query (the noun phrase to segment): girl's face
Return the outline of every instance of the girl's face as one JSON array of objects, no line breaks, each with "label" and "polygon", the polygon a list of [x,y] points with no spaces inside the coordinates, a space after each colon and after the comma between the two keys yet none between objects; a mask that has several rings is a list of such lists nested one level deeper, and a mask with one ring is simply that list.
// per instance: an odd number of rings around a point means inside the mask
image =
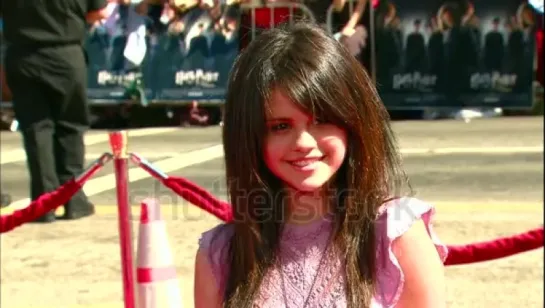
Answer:
[{"label": "girl's face", "polygon": [[283,181],[287,185],[301,192],[312,192],[321,188],[337,171],[343,163],[347,150],[347,134],[345,130],[333,124],[325,123],[302,111],[281,91],[275,90],[272,94],[270,105],[271,112],[267,116],[267,135],[264,148],[264,159],[271,172]]}]

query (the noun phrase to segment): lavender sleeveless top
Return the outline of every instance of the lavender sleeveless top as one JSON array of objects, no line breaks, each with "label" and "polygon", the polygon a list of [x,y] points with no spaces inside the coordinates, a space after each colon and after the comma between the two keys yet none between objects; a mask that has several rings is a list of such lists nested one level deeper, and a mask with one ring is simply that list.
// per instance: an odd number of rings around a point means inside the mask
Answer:
[{"label": "lavender sleeveless top", "polygon": [[[271,268],[260,287],[254,307],[269,308],[286,308],[285,301],[291,307],[302,307],[306,300],[308,307],[346,307],[344,270],[340,258],[336,258],[333,249],[327,249],[326,257],[322,260],[322,253],[326,248],[333,222],[328,217],[306,225],[286,225],[281,239],[280,252],[281,265]],[[414,198],[400,198],[385,204],[380,208],[376,226],[377,262],[377,288],[372,304],[372,308],[394,307],[399,299],[404,283],[404,275],[392,250],[392,242],[406,232],[416,220],[422,219],[441,259],[446,260],[447,248],[438,239],[432,228],[432,218],[435,210],[431,205]],[[202,234],[199,242],[200,248],[208,250],[209,260],[219,289],[223,291],[227,277],[227,265],[226,261],[227,247],[233,232],[232,226],[222,224]],[[311,289],[313,294],[308,295]]]}]

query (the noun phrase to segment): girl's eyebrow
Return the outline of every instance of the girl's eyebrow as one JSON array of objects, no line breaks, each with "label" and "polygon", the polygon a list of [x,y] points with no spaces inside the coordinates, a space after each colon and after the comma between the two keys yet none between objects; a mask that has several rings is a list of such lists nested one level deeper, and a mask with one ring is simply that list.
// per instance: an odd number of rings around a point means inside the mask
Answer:
[{"label": "girl's eyebrow", "polygon": [[286,117],[270,117],[272,118],[267,118],[266,121],[269,122],[286,121],[291,121],[291,119]]},{"label": "girl's eyebrow", "polygon": [[[284,116],[280,116],[274,117],[276,116],[271,116],[266,119],[267,122],[272,121],[297,121],[293,118]],[[307,115],[309,116],[306,116],[307,120],[311,120],[315,117],[311,115]]]}]

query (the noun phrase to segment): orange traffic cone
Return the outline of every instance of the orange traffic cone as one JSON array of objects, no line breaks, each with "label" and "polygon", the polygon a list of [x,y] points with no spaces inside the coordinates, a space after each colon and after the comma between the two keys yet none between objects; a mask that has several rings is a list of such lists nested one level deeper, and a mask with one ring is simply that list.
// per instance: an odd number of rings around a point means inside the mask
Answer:
[{"label": "orange traffic cone", "polygon": [[168,241],[165,222],[161,216],[159,203],[154,199],[146,199],[141,204],[141,213],[138,240],[136,266],[137,264],[137,281],[138,287],[137,296],[138,300],[137,307],[142,308],[178,308],[182,307],[182,299],[172,255]]}]

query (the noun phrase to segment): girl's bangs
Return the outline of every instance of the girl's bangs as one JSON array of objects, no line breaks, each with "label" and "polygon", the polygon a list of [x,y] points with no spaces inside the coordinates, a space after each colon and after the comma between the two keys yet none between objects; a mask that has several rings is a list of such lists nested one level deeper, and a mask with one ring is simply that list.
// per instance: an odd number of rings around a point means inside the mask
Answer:
[{"label": "girl's bangs", "polygon": [[[327,89],[334,86],[333,81],[329,80],[322,80],[313,74],[312,69],[303,72],[302,71],[286,70],[272,83],[267,97],[270,97],[270,92],[274,89],[278,89],[282,91],[291,99],[293,103],[307,113],[323,121],[334,124],[341,127],[346,127],[346,122],[344,121],[339,109],[335,107],[335,100]],[[270,111],[269,104],[270,100],[266,100],[266,109]]]}]

